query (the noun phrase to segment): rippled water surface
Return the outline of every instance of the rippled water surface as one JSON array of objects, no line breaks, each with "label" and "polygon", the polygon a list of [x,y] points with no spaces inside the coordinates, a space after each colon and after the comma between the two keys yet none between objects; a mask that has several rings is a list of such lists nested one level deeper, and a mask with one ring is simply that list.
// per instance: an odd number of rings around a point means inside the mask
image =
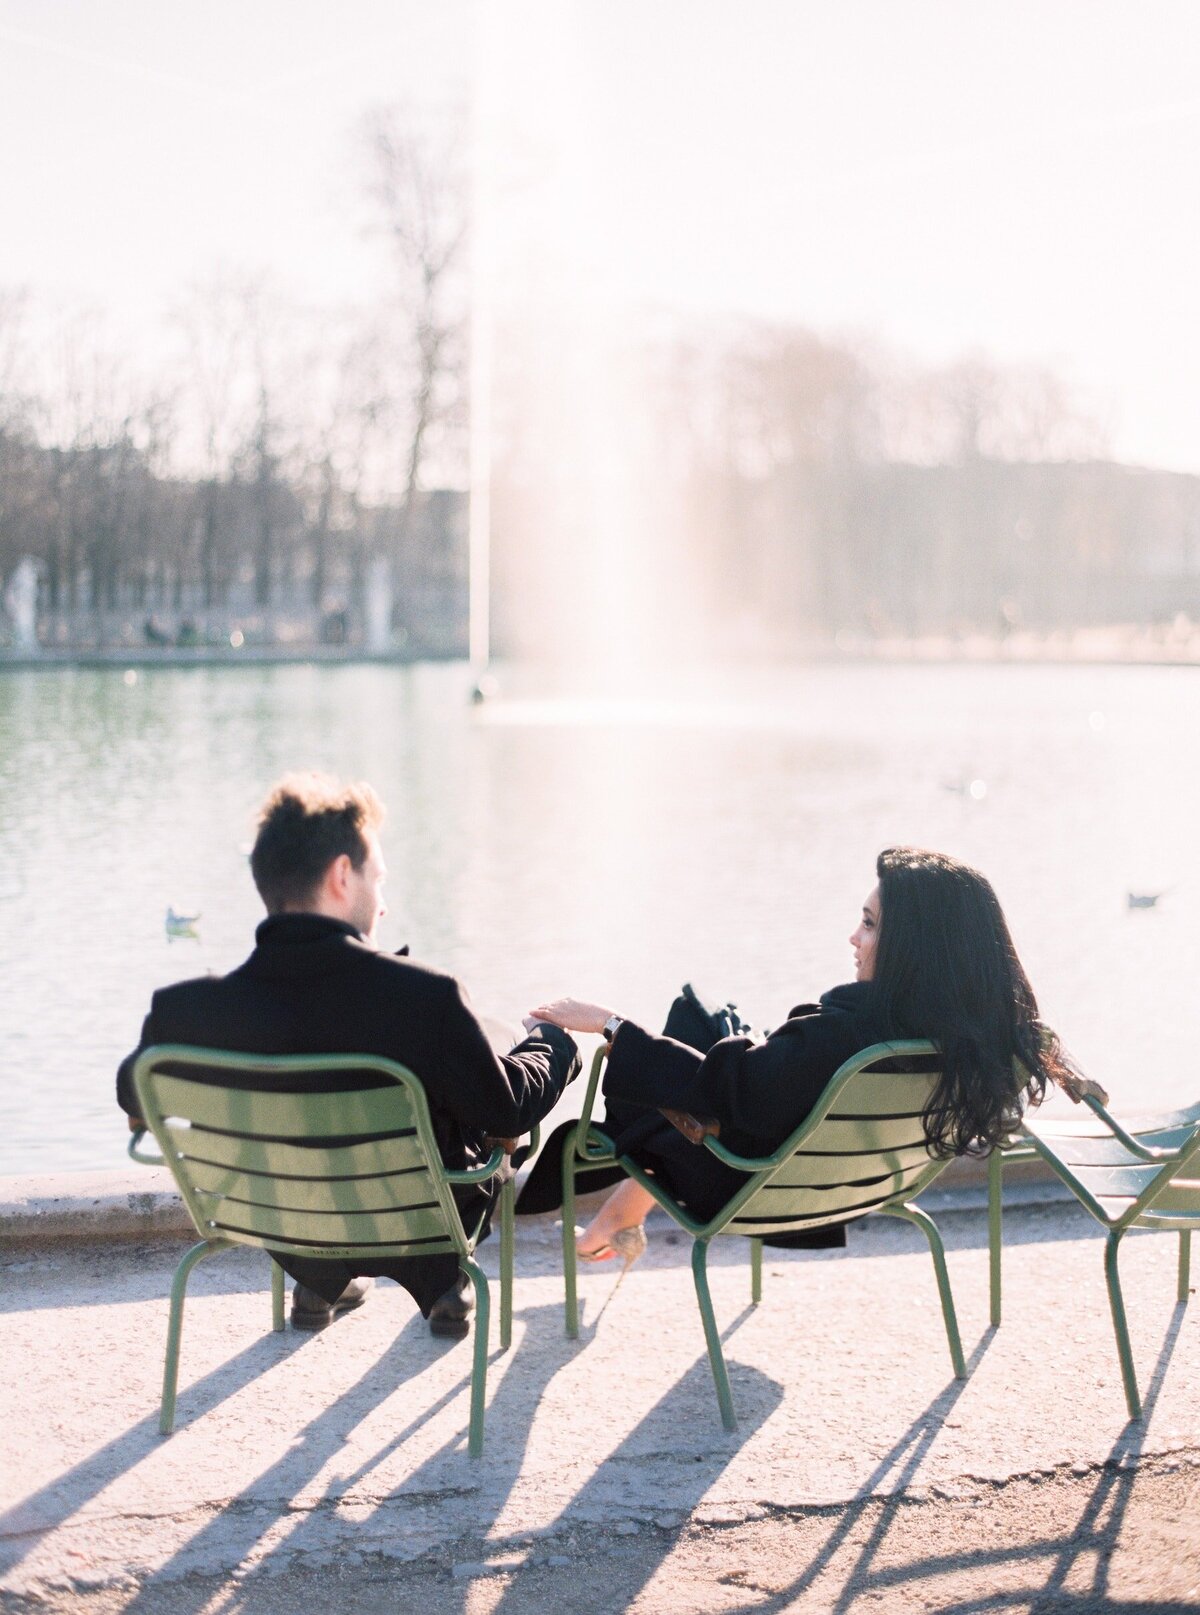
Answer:
[{"label": "rippled water surface", "polygon": [[[0,1173],[121,1165],[125,1134],[111,1097],[115,1063],[134,1044],[153,986],[240,962],[260,914],[246,864],[256,802],[279,772],[311,765],[372,779],[388,804],[389,909],[381,940],[462,975],[479,1007],[516,1016],[544,995],[577,990],[654,1022],[684,977],[733,997],[758,1025],[851,975],[849,935],[881,845],[912,840],[974,861],[995,881],[1047,1017],[1127,1109],[1200,1098],[1196,928],[1200,674],[1181,669],[817,666],[598,699],[574,696],[530,675],[508,679],[500,702],[473,710],[462,667],[220,668],[139,671],[46,670],[0,672]],[[198,939],[170,941],[163,926],[166,907],[201,912]],[[1127,892],[1167,892],[1153,909],[1130,911]]]}]

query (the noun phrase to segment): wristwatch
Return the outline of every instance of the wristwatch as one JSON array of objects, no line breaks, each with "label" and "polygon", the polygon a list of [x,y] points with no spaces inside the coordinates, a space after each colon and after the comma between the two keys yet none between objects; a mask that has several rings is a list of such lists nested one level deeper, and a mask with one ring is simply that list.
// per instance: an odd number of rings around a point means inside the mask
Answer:
[{"label": "wristwatch", "polygon": [[608,1018],[602,1029],[602,1034],[605,1040],[610,1046],[619,1027],[623,1022],[623,1017],[615,1014]]}]

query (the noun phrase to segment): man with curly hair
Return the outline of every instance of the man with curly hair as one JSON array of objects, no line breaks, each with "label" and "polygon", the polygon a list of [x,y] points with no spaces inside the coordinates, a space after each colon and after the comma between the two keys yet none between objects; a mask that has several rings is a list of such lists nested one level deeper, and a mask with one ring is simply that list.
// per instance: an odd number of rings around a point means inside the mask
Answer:
[{"label": "man with curly hair", "polygon": [[[314,774],[288,776],[273,789],[260,811],[250,870],[267,911],[249,958],[227,976],[197,978],[155,991],[138,1048],[120,1064],[116,1094],[133,1127],[139,1124],[131,1070],[139,1052],[153,1044],[178,1043],[258,1054],[362,1053],[383,1056],[412,1069],[424,1086],[441,1155],[449,1168],[475,1167],[487,1158],[494,1139],[515,1139],[545,1117],[580,1066],[574,1039],[552,1025],[526,1021],[527,1036],[507,1053],[498,1053],[455,978],[400,954],[382,954],[375,943],[386,873],[380,839],[384,808],[372,788]],[[466,1335],[473,1298],[453,1254],[355,1263],[281,1256],[280,1264],[296,1280],[291,1313],[293,1328],[318,1329],[365,1300],[372,1276],[391,1277],[408,1288],[437,1335]],[[490,1205],[498,1185],[455,1188],[468,1227]],[[289,1088],[304,1091],[304,1080],[291,1077]],[[319,1075],[309,1081],[325,1088],[330,1079]],[[344,1080],[361,1087],[361,1076]]]}]

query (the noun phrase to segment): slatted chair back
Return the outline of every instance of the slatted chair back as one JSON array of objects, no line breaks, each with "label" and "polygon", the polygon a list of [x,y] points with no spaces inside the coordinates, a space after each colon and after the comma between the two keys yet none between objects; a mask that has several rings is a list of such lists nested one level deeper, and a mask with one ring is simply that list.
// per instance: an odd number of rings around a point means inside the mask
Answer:
[{"label": "slatted chair back", "polygon": [[[284,1254],[328,1258],[388,1258],[469,1252],[471,1247],[439,1157],[424,1091],[412,1073],[389,1060],[355,1055],[267,1057],[161,1046],[144,1054],[135,1065],[134,1082],[144,1118],[156,1137],[199,1233]],[[333,1092],[288,1092],[285,1085],[319,1074],[364,1084]]]},{"label": "slatted chair back", "polygon": [[[173,1429],[184,1299],[188,1277],[196,1263],[231,1245],[257,1246],[271,1254],[274,1328],[284,1328],[282,1256],[369,1261],[453,1254],[473,1287],[476,1302],[468,1444],[471,1457],[482,1454],[490,1305],[487,1277],[471,1256],[485,1219],[466,1231],[451,1186],[484,1184],[501,1172],[505,1153],[500,1143],[481,1167],[451,1171],[441,1160],[423,1087],[415,1075],[396,1063],[371,1055],[261,1056],[164,1044],[145,1051],[134,1065],[133,1080],[142,1116],[153,1132],[202,1240],[179,1263],[172,1288],[159,1426],[165,1436]],[[511,1175],[500,1187],[501,1350],[510,1344],[513,1270],[513,1195]],[[317,1078],[336,1078],[335,1091],[307,1091]]]},{"label": "slatted chair back", "polygon": [[1079,1119],[1027,1117],[1024,1128],[1038,1153],[1051,1165],[1093,1215],[1110,1228],[1124,1230],[1133,1227],[1185,1232],[1200,1227],[1200,1104],[1143,1120],[1135,1117],[1119,1125],[1098,1102],[1091,1106],[1096,1115]]},{"label": "slatted chair back", "polygon": [[[941,1171],[946,1163],[930,1156],[922,1119],[941,1074],[936,1048],[928,1041],[907,1040],[873,1046],[843,1064],[812,1113],[771,1159],[772,1163],[754,1175],[734,1202],[723,1211],[713,1233],[758,1237],[842,1223],[915,1195]],[[713,1152],[736,1165],[736,1160],[715,1141],[706,1141]]]},{"label": "slatted chair back", "polygon": [[728,1430],[736,1426],[730,1385],[707,1279],[707,1249],[712,1238],[727,1234],[749,1238],[751,1254],[751,1298],[756,1304],[762,1297],[762,1238],[850,1221],[874,1211],[898,1217],[920,1227],[930,1247],[954,1373],[964,1379],[966,1370],[941,1237],[931,1217],[911,1200],[949,1164],[930,1155],[923,1120],[942,1072],[937,1049],[927,1040],[901,1040],[872,1045],[837,1070],[811,1114],[769,1158],[739,1157],[710,1135],[702,1144],[726,1164],[746,1174],[745,1186],[708,1223],[699,1222],[629,1155],[615,1157],[612,1140],[590,1120],[604,1051],[594,1061],[579,1123],[566,1140],[563,1151],[563,1252],[567,1335],[578,1335],[577,1271],[574,1233],[576,1176],[619,1163],[693,1239],[692,1270],[722,1420]]}]

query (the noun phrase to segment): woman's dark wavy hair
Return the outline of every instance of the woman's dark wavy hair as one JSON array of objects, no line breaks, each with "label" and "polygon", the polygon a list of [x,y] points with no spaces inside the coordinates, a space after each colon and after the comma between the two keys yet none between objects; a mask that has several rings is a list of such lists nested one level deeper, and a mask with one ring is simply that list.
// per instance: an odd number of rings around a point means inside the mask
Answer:
[{"label": "woman's dark wavy hair", "polygon": [[1024,1098],[1039,1102],[1049,1082],[1074,1072],[1056,1036],[1040,1024],[1035,996],[1015,949],[1002,909],[986,877],[948,856],[910,847],[892,847],[881,852],[877,861],[881,913],[872,981],[881,1015],[894,1036],[930,1039],[940,1050],[942,1075],[923,1117],[931,1153],[940,1158],[967,1153],[984,1153],[1016,1128]]}]

